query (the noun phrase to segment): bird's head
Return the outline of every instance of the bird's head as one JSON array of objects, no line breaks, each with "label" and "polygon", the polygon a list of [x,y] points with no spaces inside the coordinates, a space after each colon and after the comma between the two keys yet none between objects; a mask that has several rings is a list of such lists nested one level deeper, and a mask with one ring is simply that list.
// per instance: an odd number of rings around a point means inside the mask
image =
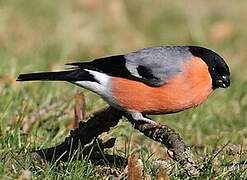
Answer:
[{"label": "bird's head", "polygon": [[220,88],[226,88],[230,86],[230,71],[228,66],[222,57],[213,51],[202,47],[193,46],[189,46],[189,49],[192,54],[197,57],[199,57],[207,64],[209,72],[211,76],[212,80],[212,85],[213,89]]}]

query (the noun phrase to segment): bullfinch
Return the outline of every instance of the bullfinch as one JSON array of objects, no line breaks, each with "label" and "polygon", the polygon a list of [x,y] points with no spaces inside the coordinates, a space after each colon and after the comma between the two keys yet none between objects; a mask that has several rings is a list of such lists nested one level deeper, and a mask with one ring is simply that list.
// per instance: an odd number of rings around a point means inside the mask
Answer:
[{"label": "bullfinch", "polygon": [[197,106],[204,102],[213,91],[218,88],[227,88],[230,84],[230,71],[228,66],[224,60],[220,55],[209,49],[197,46],[160,46],[158,47],[145,48],[123,55],[118,55],[100,58],[94,60],[89,62],[78,62],[66,64],[71,66],[71,69],[65,71],[51,72],[43,72],[24,74],[20,74],[17,81],[38,81],[42,80],[59,81],[66,81],[74,84],[94,92],[101,96],[108,104],[129,114],[135,120],[142,120],[155,123],[144,115],[155,114],[164,114],[173,113]]}]

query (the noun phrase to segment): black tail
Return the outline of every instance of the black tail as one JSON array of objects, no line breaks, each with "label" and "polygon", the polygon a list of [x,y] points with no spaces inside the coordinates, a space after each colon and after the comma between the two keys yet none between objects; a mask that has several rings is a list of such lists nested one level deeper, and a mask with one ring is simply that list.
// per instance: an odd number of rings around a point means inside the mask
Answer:
[{"label": "black tail", "polygon": [[17,81],[40,81],[44,80],[57,81],[83,81],[81,80],[90,81],[97,81],[93,78],[95,77],[89,73],[89,72],[82,69],[79,69],[75,70],[68,71],[52,72],[41,72],[37,73],[21,74],[18,77]]}]

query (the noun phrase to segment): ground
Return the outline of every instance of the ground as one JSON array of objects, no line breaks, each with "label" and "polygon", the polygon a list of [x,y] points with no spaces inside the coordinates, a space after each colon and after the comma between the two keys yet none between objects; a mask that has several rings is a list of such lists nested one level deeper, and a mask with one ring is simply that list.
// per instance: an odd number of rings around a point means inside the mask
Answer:
[{"label": "ground", "polygon": [[[239,167],[232,171],[228,167],[233,163],[246,165],[246,155],[243,150],[247,148],[247,68],[246,56],[247,28],[246,24],[247,18],[247,2],[243,0],[235,1],[175,1],[169,0],[156,2],[145,0],[127,1],[73,0],[75,1],[57,0],[52,1],[46,0],[39,1],[23,0],[11,0],[7,1],[0,1],[0,145],[0,178],[19,179],[24,169],[31,173],[33,179],[78,179],[83,178],[94,179],[97,175],[105,179],[110,178],[108,174],[98,173],[99,168],[87,161],[73,161],[59,165],[49,164],[41,165],[27,158],[19,158],[19,154],[28,154],[34,149],[54,146],[63,140],[69,133],[71,120],[73,119],[73,99],[76,92],[83,91],[86,97],[86,114],[88,115],[95,110],[107,105],[104,101],[96,95],[67,83],[59,82],[16,83],[15,79],[19,73],[37,71],[56,70],[63,69],[65,62],[82,61],[104,56],[129,52],[140,48],[161,45],[182,45],[191,44],[204,46],[213,49],[223,56],[231,68],[231,87],[223,90],[219,89],[200,107],[175,114],[163,116],[151,116],[155,120],[168,125],[180,133],[187,144],[192,146],[192,149],[196,156],[204,156],[211,153],[215,149],[229,143],[239,145],[243,149],[239,154],[234,153],[230,155],[224,151],[215,158],[212,166],[206,167],[203,177],[205,179],[242,179],[247,178],[246,168]],[[158,167],[154,164],[158,159],[162,159],[166,154],[165,148],[147,138],[132,128],[128,121],[123,121],[102,138],[117,137],[116,146],[108,153],[127,154],[136,153],[143,159],[145,172],[155,179]],[[169,177],[173,179],[184,179],[189,177],[179,168]],[[27,123],[28,128],[24,131],[24,123],[31,119],[35,120],[34,124]],[[39,116],[36,114],[45,109],[49,109]]]}]

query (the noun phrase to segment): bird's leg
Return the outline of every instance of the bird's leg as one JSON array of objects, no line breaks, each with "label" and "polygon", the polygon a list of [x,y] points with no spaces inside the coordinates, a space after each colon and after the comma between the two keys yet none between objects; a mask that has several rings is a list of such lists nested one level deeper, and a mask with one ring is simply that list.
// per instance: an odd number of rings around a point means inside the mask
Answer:
[{"label": "bird's leg", "polygon": [[139,112],[130,112],[131,118],[132,116],[133,121],[137,121],[135,122],[140,123],[142,121],[143,121],[149,124],[153,125],[157,125],[159,124],[145,116],[143,116],[143,114]]}]

